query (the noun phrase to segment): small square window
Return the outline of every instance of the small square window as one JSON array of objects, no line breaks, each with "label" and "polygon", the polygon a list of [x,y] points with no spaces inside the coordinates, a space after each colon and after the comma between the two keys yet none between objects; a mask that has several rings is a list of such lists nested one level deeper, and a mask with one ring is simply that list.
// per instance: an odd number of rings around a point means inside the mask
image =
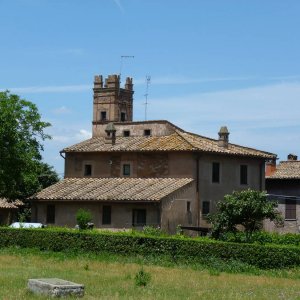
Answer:
[{"label": "small square window", "polygon": [[92,174],[92,165],[91,164],[87,164],[85,165],[84,166],[84,176],[91,176]]},{"label": "small square window", "polygon": [[248,166],[246,165],[240,165],[240,184],[243,185],[247,185],[248,183]]},{"label": "small square window", "polygon": [[101,111],[100,116],[101,121],[106,121],[106,111]]},{"label": "small square window", "polygon": [[145,129],[144,132],[144,136],[151,136],[151,130],[149,129]]},{"label": "small square window", "polygon": [[123,164],[123,175],[126,176],[130,176],[130,170],[131,172],[130,168],[130,164]]},{"label": "small square window", "polygon": [[123,133],[124,138],[125,137],[129,137],[130,135],[130,131],[128,130],[124,130]]}]

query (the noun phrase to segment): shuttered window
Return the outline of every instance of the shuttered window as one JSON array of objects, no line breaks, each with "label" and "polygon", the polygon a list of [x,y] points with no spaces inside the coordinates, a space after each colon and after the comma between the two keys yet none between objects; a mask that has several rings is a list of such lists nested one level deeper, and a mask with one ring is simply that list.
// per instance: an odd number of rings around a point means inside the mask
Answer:
[{"label": "shuttered window", "polygon": [[293,220],[296,219],[296,201],[294,200],[286,200],[285,203],[285,219],[289,220]]}]

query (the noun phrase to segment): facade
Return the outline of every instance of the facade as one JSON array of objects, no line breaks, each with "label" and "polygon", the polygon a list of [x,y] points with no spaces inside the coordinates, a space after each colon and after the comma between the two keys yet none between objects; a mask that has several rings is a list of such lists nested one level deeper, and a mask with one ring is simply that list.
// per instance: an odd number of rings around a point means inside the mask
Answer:
[{"label": "facade", "polygon": [[273,231],[299,233],[300,231],[300,161],[298,160],[296,155],[289,154],[286,161],[282,161],[276,166],[276,161],[272,161],[267,164],[266,173],[266,189],[271,199],[278,201],[278,208],[284,219],[284,226],[277,228],[272,222],[266,222],[266,228]]},{"label": "facade", "polygon": [[96,227],[113,228],[129,228],[147,225],[159,226],[166,231],[174,233],[178,225],[200,227],[207,227],[206,214],[215,210],[216,203],[233,190],[254,189],[265,190],[265,161],[277,159],[275,154],[229,143],[229,132],[225,125],[216,134],[219,138],[213,139],[187,132],[165,120],[136,122],[132,121],[133,99],[133,86],[131,78],[127,78],[125,87],[121,89],[118,75],[110,75],[103,84],[102,76],[96,76],[94,83],[93,116],[93,134],[92,138],[62,150],[61,154],[65,157],[65,179],[32,197],[33,219],[37,222],[71,226],[75,225],[75,211],[81,207],[90,209],[93,214],[93,221]]}]

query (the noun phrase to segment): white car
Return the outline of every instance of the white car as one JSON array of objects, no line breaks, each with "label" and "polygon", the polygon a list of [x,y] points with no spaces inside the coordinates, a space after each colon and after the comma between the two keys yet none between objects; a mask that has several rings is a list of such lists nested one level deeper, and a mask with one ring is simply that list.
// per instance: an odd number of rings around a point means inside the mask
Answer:
[{"label": "white car", "polygon": [[11,228],[42,228],[47,227],[41,223],[35,223],[19,222],[15,222],[10,225]]}]

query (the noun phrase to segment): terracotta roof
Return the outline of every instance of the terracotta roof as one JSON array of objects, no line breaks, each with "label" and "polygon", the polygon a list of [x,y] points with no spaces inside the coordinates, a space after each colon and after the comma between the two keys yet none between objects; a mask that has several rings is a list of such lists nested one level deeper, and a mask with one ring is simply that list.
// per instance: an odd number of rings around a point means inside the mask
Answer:
[{"label": "terracotta roof", "polygon": [[216,153],[232,155],[245,156],[259,157],[267,159],[272,159],[276,157],[275,154],[254,149],[240,146],[229,143],[228,148],[225,148],[218,146],[218,140],[212,139],[176,129],[175,132],[169,135],[161,136],[143,136],[121,137],[117,137],[114,146],[110,141],[110,143],[103,137],[95,137],[66,148],[61,151],[64,152],[109,152],[140,151],[144,152],[149,151],[196,151]]},{"label": "terracotta roof", "polygon": [[22,201],[18,200],[13,201],[9,201],[5,198],[0,198],[0,208],[3,209],[18,209],[18,207],[24,205],[24,203]]},{"label": "terracotta roof", "polygon": [[32,200],[73,200],[110,201],[158,201],[187,185],[193,182],[193,178],[67,178],[43,190],[30,198]]},{"label": "terracotta roof", "polygon": [[298,161],[281,161],[276,168],[276,170],[272,175],[265,177],[268,179],[300,179],[300,161],[296,160]]}]

